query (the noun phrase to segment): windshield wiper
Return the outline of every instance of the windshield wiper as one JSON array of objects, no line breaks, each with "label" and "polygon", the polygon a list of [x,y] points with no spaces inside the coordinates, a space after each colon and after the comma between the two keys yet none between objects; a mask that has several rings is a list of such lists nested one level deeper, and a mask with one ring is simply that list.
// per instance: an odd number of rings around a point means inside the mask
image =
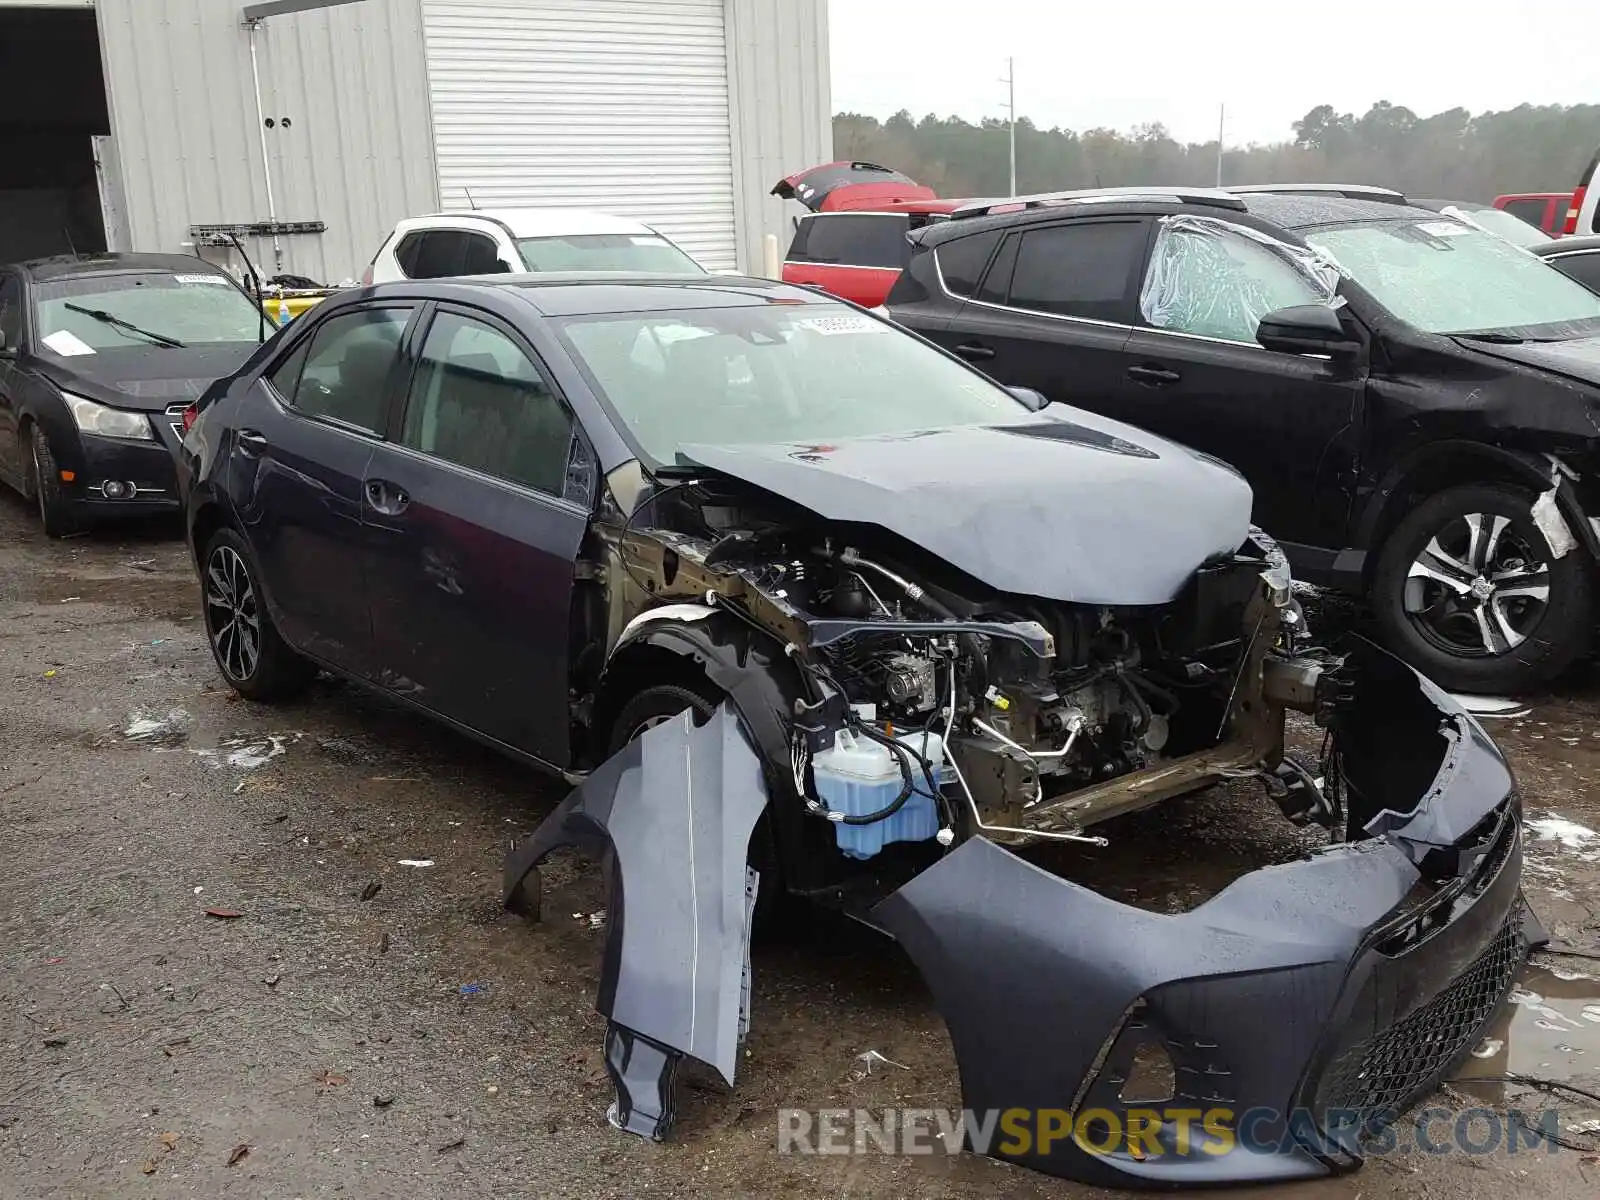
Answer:
[{"label": "windshield wiper", "polygon": [[62,306],[71,311],[85,315],[109,325],[148,339],[154,343],[169,348],[186,348],[186,343],[162,334],[147,330],[103,310],[92,309],[67,302]]},{"label": "windshield wiper", "polygon": [[1462,333],[1455,336],[1471,340],[1480,341],[1495,344],[1521,344],[1531,339],[1508,334],[1495,332],[1480,332],[1476,333]]}]

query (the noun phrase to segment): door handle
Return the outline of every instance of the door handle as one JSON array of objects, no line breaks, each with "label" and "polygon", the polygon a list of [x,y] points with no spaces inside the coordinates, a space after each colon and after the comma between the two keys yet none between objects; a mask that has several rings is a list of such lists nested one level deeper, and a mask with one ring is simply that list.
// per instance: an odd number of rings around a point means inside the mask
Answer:
[{"label": "door handle", "polygon": [[1177,372],[1157,366],[1138,365],[1127,368],[1126,375],[1136,382],[1150,386],[1163,386],[1179,382],[1182,376]]},{"label": "door handle", "polygon": [[240,451],[248,456],[256,456],[266,451],[269,443],[264,435],[254,429],[241,429],[236,436]]},{"label": "door handle", "polygon": [[956,354],[970,361],[985,360],[993,359],[997,354],[993,348],[974,343],[967,343],[953,348]]},{"label": "door handle", "polygon": [[366,480],[365,490],[368,501],[375,510],[382,514],[391,516],[398,515],[408,506],[409,498],[403,490],[382,480]]}]

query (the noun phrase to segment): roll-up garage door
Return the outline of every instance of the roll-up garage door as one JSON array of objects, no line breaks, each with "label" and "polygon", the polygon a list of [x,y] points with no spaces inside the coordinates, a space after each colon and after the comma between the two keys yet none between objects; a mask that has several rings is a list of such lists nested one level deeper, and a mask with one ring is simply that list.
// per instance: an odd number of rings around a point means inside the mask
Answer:
[{"label": "roll-up garage door", "polygon": [[441,198],[446,208],[560,206],[597,209],[640,219],[658,227],[711,269],[735,266],[734,195],[723,0],[424,0],[423,11]]}]

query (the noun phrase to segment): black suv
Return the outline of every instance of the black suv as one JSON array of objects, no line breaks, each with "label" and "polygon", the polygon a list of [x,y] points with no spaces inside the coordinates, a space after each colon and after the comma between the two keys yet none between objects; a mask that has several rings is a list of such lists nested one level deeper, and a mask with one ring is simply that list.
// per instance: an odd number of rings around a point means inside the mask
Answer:
[{"label": "black suv", "polygon": [[895,320],[976,364],[999,381],[1149,428],[1232,463],[1253,485],[1256,521],[1282,541],[1299,578],[1371,597],[1377,620],[1394,650],[1450,688],[1510,692],[1546,683],[1585,650],[1590,632],[1600,490],[1600,297],[1488,232],[1374,187],[1294,186],[1233,189],[1141,188],[1062,193],[962,208],[950,220],[911,234],[914,256],[887,301]]}]

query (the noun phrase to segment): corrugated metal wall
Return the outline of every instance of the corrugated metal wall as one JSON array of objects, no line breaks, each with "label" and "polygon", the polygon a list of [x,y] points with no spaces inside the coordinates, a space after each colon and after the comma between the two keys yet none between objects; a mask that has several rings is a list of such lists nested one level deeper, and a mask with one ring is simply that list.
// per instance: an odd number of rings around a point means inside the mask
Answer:
[{"label": "corrugated metal wall", "polygon": [[741,268],[752,273],[761,271],[763,235],[770,233],[778,238],[780,255],[787,249],[792,231],[786,203],[768,194],[773,184],[790,173],[833,159],[827,0],[726,0],[728,59],[736,191],[735,204]]},{"label": "corrugated metal wall", "polygon": [[[266,135],[279,220],[324,220],[327,233],[284,237],[284,270],[331,282],[359,275],[387,231],[402,217],[436,209],[438,199],[418,0],[366,0],[346,6],[268,18],[257,33],[265,115],[278,125]],[[189,224],[263,221],[269,217],[247,35],[240,22],[242,0],[97,0],[114,138],[120,153],[127,214],[134,249],[176,251],[187,241]],[[273,271],[271,242],[246,246],[270,275]]]}]

